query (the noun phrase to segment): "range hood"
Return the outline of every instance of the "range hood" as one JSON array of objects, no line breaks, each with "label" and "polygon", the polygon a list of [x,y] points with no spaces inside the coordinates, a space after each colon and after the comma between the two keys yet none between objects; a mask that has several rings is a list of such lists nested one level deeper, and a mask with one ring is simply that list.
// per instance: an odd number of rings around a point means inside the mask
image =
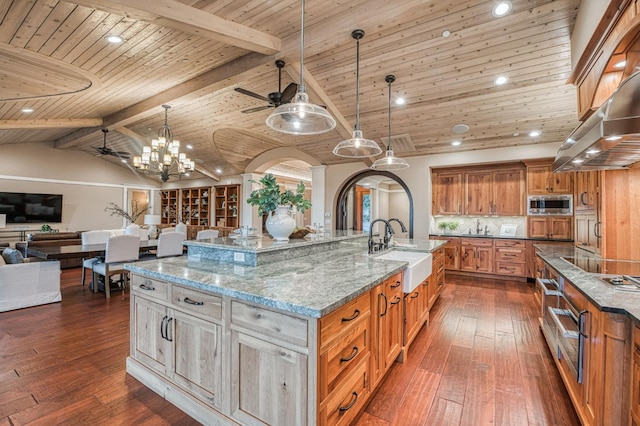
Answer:
[{"label": "range hood", "polygon": [[613,169],[625,169],[640,160],[640,71],[624,80],[606,102],[590,117],[573,131],[559,149],[552,167],[553,172]]}]

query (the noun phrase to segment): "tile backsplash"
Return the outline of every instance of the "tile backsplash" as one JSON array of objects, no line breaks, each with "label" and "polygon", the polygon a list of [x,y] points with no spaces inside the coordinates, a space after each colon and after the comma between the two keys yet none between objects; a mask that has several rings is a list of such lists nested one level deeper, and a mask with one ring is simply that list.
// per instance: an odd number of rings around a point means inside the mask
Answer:
[{"label": "tile backsplash", "polygon": [[[517,225],[515,237],[526,237],[526,216],[441,216],[433,217],[432,215],[430,225],[430,234],[445,234],[445,233],[462,235],[471,233],[475,235],[479,219],[481,232],[479,233],[484,234],[485,226],[489,235],[499,235],[502,224],[512,224]],[[443,222],[458,222],[458,228],[454,231],[444,231],[437,226]]]}]

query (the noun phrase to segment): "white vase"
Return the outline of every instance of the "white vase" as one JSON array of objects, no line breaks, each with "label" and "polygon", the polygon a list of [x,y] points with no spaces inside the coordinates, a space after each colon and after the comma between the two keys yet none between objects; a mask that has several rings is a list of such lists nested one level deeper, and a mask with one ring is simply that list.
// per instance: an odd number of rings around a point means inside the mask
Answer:
[{"label": "white vase", "polygon": [[294,218],[290,215],[288,206],[284,205],[276,206],[276,210],[269,215],[265,223],[267,230],[274,240],[279,241],[288,241],[289,237],[297,225]]}]

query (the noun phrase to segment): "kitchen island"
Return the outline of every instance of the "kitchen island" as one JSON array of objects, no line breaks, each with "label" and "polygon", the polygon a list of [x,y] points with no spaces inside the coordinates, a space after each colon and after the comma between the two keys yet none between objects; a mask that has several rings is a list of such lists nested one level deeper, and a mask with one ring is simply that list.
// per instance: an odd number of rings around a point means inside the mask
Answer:
[{"label": "kitchen island", "polygon": [[[132,274],[131,325],[131,354],[127,361],[127,372],[204,424],[348,424],[361,410],[374,389],[402,349],[402,273],[408,262],[379,260],[366,254],[366,237],[360,233],[347,232],[277,245],[267,239],[239,241],[222,237],[208,242],[188,242],[189,256],[127,265]],[[399,244],[398,249],[431,252],[444,242],[411,241]]]},{"label": "kitchen island", "polygon": [[542,280],[537,281],[540,288],[541,314],[541,329],[582,424],[587,425],[616,424],[640,424],[640,288],[630,285],[612,285],[607,281],[612,277],[636,274],[640,271],[640,262],[603,259],[580,249],[542,244],[536,245],[537,255],[544,263]]}]

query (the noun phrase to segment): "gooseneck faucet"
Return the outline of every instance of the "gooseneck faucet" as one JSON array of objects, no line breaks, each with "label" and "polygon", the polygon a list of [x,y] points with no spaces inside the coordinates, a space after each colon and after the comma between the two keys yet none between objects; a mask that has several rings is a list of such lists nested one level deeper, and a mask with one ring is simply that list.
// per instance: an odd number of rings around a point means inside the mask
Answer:
[{"label": "gooseneck faucet", "polygon": [[478,219],[477,218],[476,233],[476,234],[480,234],[481,232],[480,220]]},{"label": "gooseneck faucet", "polygon": [[387,220],[390,224],[392,221],[396,221],[399,224],[401,228],[401,232],[406,233],[407,231],[407,229],[404,224],[400,219],[396,218],[391,218]]},{"label": "gooseneck faucet", "polygon": [[[372,221],[370,225],[369,233],[368,246],[368,250],[369,254],[382,249],[387,249],[391,237],[394,233],[389,221],[379,218]],[[377,243],[373,242],[373,226],[378,222],[384,222],[385,226],[384,236],[382,241]]]}]

